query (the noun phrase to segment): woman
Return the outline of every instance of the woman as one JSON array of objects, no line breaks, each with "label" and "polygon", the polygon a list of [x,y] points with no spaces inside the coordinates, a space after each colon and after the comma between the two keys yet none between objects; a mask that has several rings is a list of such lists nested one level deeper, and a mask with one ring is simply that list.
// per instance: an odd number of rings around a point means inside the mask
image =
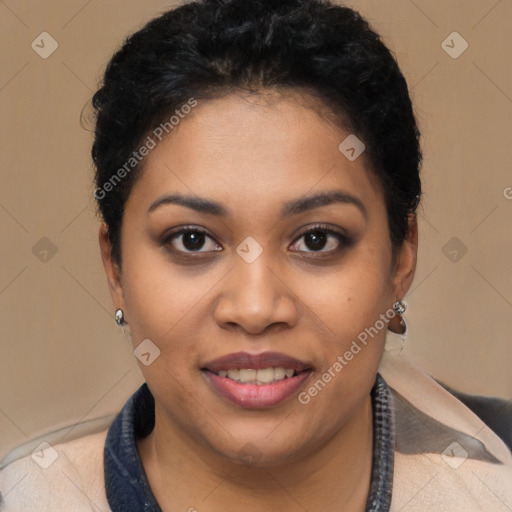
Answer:
[{"label": "woman", "polygon": [[[129,335],[145,381],[107,429],[50,447],[59,457],[45,469],[33,463],[37,454],[13,462],[2,473],[3,510],[221,511],[302,510],[386,511],[391,510],[505,510],[512,507],[512,455],[504,440],[458,398],[398,355],[406,334],[404,298],[414,278],[418,242],[416,211],[421,197],[419,133],[405,81],[392,55],[365,21],[354,10],[317,0],[199,0],[165,13],[128,39],[113,57],[93,102],[98,117],[92,154],[97,169],[95,195],[102,221],[98,239],[117,322]],[[494,403],[478,400],[474,409],[483,416]]]}]

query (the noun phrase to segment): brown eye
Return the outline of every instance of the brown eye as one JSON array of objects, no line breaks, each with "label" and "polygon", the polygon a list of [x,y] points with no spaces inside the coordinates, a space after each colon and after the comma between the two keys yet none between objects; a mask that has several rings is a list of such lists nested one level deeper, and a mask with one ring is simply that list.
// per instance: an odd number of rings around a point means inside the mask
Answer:
[{"label": "brown eye", "polygon": [[316,231],[311,231],[304,235],[305,244],[307,248],[314,251],[321,250],[324,248],[328,241],[329,235],[322,231],[318,230]]},{"label": "brown eye", "polygon": [[328,253],[335,252],[344,246],[350,245],[350,240],[347,236],[324,226],[315,226],[300,235],[299,239],[304,239],[303,243],[295,242],[293,251],[298,252],[315,252]]},{"label": "brown eye", "polygon": [[[193,252],[204,252],[219,251],[218,246],[210,236],[203,229],[186,227],[168,235],[163,242],[166,245],[171,245],[172,249],[173,250],[184,253]],[[206,250],[201,250],[206,246]]]}]

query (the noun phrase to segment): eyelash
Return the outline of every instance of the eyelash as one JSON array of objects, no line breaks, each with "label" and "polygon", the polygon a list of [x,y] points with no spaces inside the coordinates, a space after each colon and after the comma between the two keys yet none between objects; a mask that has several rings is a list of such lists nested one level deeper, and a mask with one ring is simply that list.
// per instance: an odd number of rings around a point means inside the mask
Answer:
[{"label": "eyelash", "polygon": [[[343,249],[352,245],[353,240],[346,235],[338,232],[330,228],[324,224],[318,224],[306,230],[297,236],[295,239],[294,246],[303,237],[311,233],[319,231],[323,232],[328,235],[334,236],[340,244],[338,248],[328,251],[295,251],[293,252],[311,254],[314,256],[307,256],[310,258],[319,258],[333,255]],[[172,241],[181,235],[191,233],[197,233],[205,235],[212,240],[215,240],[208,233],[207,231],[199,227],[191,226],[186,226],[165,236],[161,243],[165,246],[170,246]],[[177,250],[171,247],[169,252],[178,253],[181,255],[188,255],[212,252],[218,252],[217,250],[213,251],[183,251]],[[192,256],[197,258],[199,256]]]}]

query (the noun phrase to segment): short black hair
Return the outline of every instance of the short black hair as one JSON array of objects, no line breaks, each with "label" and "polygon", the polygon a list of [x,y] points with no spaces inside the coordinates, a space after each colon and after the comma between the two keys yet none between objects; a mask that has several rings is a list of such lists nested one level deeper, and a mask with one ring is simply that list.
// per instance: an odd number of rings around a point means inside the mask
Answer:
[{"label": "short black hair", "polygon": [[393,253],[407,237],[409,214],[415,215],[421,196],[420,168],[422,159],[420,137],[406,81],[393,55],[370,25],[356,10],[325,0],[194,0],[164,13],[127,38],[108,63],[101,86],[92,98],[96,122],[92,156],[96,169],[95,179],[98,213],[107,225],[113,259],[121,264],[120,235],[125,203],[143,166],[132,157],[153,129],[193,100],[219,97],[237,90],[256,92],[270,88],[299,90],[316,97],[339,119],[340,127],[349,128],[366,146],[365,154],[383,187]]}]

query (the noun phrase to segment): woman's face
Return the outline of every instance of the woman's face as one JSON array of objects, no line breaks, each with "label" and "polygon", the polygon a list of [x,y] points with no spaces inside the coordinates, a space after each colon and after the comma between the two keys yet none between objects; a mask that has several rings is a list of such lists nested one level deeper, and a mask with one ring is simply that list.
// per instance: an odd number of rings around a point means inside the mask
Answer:
[{"label": "woman's face", "polygon": [[[260,96],[247,97],[233,94],[220,99],[200,102],[145,158],[143,174],[135,184],[127,202],[122,224],[122,273],[117,281],[116,267],[109,258],[104,228],[99,235],[115,308],[121,307],[130,328],[134,349],[145,340],[139,365],[156,402],[157,422],[202,447],[237,461],[251,448],[263,463],[274,464],[305,456],[333,437],[367,403],[383,349],[388,322],[382,329],[383,315],[404,295],[413,277],[416,245],[404,244],[396,266],[392,265],[390,239],[383,193],[378,183],[366,168],[365,153],[351,162],[338,147],[349,135],[291,96],[275,97],[271,104]],[[216,203],[216,208],[191,208],[177,202],[157,202],[170,195]],[[278,380],[263,385],[238,383],[236,377],[249,381],[256,377],[260,382]],[[288,379],[282,370],[263,370],[268,367],[295,371],[299,374]],[[249,357],[269,352],[278,353],[258,361]],[[235,369],[259,369],[263,371],[237,374]],[[171,236],[184,227],[191,227],[191,233]],[[372,332],[363,343],[365,329],[377,326]]]}]

